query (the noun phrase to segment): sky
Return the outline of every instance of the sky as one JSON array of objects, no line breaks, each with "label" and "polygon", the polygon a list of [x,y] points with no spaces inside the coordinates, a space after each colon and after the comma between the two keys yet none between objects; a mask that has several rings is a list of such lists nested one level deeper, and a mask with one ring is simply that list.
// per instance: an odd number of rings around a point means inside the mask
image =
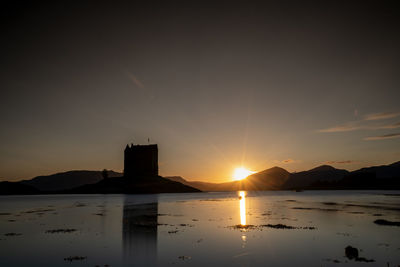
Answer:
[{"label": "sky", "polygon": [[43,2],[5,1],[1,3],[0,120],[0,180],[18,180],[70,170],[108,170],[123,171],[123,150],[127,143],[147,144],[148,140],[159,145],[159,168],[161,176],[178,175],[190,180],[221,182],[231,180],[234,167],[243,166],[253,171],[260,171],[278,165],[292,172],[306,170],[326,163],[340,169],[353,170],[367,166],[389,164],[400,160],[400,53],[399,10],[393,2],[375,1],[219,1],[62,1]]}]

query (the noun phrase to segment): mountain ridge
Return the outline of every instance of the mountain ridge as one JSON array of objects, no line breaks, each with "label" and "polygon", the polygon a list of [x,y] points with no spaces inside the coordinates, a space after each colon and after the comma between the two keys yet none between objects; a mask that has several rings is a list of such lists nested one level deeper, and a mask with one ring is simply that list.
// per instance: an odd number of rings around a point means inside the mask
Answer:
[{"label": "mountain ridge", "polygon": [[[199,189],[203,191],[225,191],[248,190],[270,190],[323,189],[400,189],[400,161],[391,164],[364,168],[353,171],[349,171],[342,169],[338,169],[329,165],[321,165],[306,171],[291,173],[284,169],[276,166],[250,175],[244,180],[221,183],[211,183],[196,181],[189,181],[179,176],[169,177],[164,177],[168,179],[178,180],[185,184]],[[280,173],[281,178],[274,176],[275,182],[270,181],[266,183],[261,180],[269,178],[272,173]],[[364,186],[363,182],[363,178],[366,182]],[[358,185],[355,181],[359,182]]]},{"label": "mountain ridge", "polygon": [[[72,171],[60,172],[49,175],[43,175],[35,177],[29,180],[23,180],[19,182],[22,184],[28,185],[43,191],[53,191],[70,189],[86,184],[93,184],[98,182],[104,178],[102,171],[80,170],[70,170]],[[109,178],[116,177],[120,177],[124,174],[108,170],[107,169],[107,174]]]},{"label": "mountain ridge", "polygon": [[[338,169],[329,165],[321,165],[306,171],[290,173],[282,167],[275,166],[250,175],[245,180],[219,183],[215,183],[198,181],[189,181],[180,176],[171,176],[155,178],[152,184],[159,192],[163,192],[158,183],[166,185],[165,180],[172,181],[197,190],[206,191],[226,191],[249,190],[270,190],[325,189],[400,189],[400,160],[391,164],[385,165],[366,167],[351,172],[343,169]],[[104,179],[104,175],[103,171],[74,170],[73,171],[61,172],[55,174],[38,176],[28,180],[23,180],[19,182],[0,182],[0,194],[4,194],[9,190],[11,194],[18,194],[18,192],[29,194],[35,194],[39,192],[54,193],[62,191],[65,192],[94,192],[95,188],[105,193],[113,191],[107,190],[106,186],[114,186],[118,184],[116,178],[122,178],[123,174],[111,170],[106,172],[108,179]],[[193,190],[176,184],[168,184],[169,187],[181,190]],[[127,182],[127,180],[119,179],[120,182],[125,180],[125,184],[131,188],[125,191],[133,192],[135,191],[132,187],[134,183]],[[122,188],[115,190],[113,192],[125,192]],[[149,188],[147,191],[152,192]]]}]

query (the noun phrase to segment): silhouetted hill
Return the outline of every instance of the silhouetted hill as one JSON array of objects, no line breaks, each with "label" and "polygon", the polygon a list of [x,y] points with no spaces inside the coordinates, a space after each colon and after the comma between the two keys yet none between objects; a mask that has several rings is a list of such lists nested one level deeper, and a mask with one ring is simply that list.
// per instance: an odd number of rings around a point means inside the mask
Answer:
[{"label": "silhouetted hill", "polygon": [[274,167],[269,169],[253,174],[249,176],[245,179],[240,181],[236,181],[221,183],[212,183],[200,182],[196,181],[194,182],[188,181],[179,176],[167,177],[168,179],[181,182],[185,184],[199,189],[203,191],[226,191],[249,190],[279,190],[283,184],[288,178],[291,174],[282,168],[278,167]]},{"label": "silhouetted hill", "polygon": [[198,189],[202,191],[235,191],[240,190],[240,186],[237,181],[221,183],[213,183],[197,181],[188,181],[183,178],[179,176],[171,176],[167,177],[164,177],[172,181],[181,182],[181,183]]},{"label": "silhouetted hill", "polygon": [[328,165],[323,165],[310,170],[296,173],[290,173],[282,168],[276,167],[271,168],[254,174],[241,181],[235,181],[223,183],[210,183],[195,181],[188,181],[179,176],[167,177],[166,178],[197,188],[203,191],[226,191],[249,190],[281,190],[304,189],[374,189],[400,189],[400,161],[389,165],[378,166],[365,168],[351,172],[341,169],[337,169]]},{"label": "silhouetted hill", "polygon": [[127,177],[121,177],[106,179],[104,179],[94,184],[89,184],[61,192],[59,193],[84,193],[90,194],[94,193],[107,194],[113,193],[114,194],[122,193],[127,194],[142,194],[169,193],[180,193],[201,192],[197,189],[183,184],[182,183],[169,180],[160,176],[152,176],[148,177],[144,177],[140,179]]},{"label": "silhouetted hill", "polygon": [[375,190],[379,189],[386,190],[395,190],[400,189],[400,162],[395,162],[395,163],[388,165],[377,166],[364,168],[348,173],[343,179],[336,181],[331,182],[327,181],[318,181],[313,184],[308,188],[313,189],[364,189]]},{"label": "silhouetted hill", "polygon": [[333,171],[338,170],[332,166],[328,165],[322,165],[317,167],[316,167],[310,170],[307,171],[310,172],[314,172],[329,171]]},{"label": "silhouetted hill", "polygon": [[246,178],[246,179],[241,181],[242,187],[245,190],[277,190],[281,189],[283,185],[289,178],[291,174],[283,168],[278,167],[274,167],[251,175]]},{"label": "silhouetted hill", "polygon": [[189,182],[182,177],[180,176],[165,176],[167,177],[163,177],[169,180],[179,182],[183,184],[188,185],[191,183],[192,183],[194,182]]},{"label": "silhouetted hill", "polygon": [[389,165],[376,166],[364,168],[355,171],[352,173],[372,173],[374,174],[376,178],[383,179],[389,178],[400,177],[400,161]]},{"label": "silhouetted hill", "polygon": [[[20,183],[32,186],[42,191],[56,191],[69,189],[87,184],[91,184],[96,183],[103,179],[102,171],[75,170],[76,171],[69,171],[50,175],[44,176],[39,176],[29,180],[20,181],[22,182]],[[123,174],[112,171],[108,171],[108,177],[121,177]]]},{"label": "silhouetted hill", "polygon": [[39,176],[33,179],[19,182],[0,182],[0,194],[79,193],[160,193],[183,192],[216,191],[259,190],[317,189],[400,189],[400,161],[389,165],[369,167],[350,172],[325,165],[320,166],[310,170],[291,174],[282,168],[274,167],[251,175],[241,181],[235,181],[223,183],[211,183],[196,181],[188,181],[179,176],[166,177],[156,176],[137,180],[122,177],[121,173],[109,171],[108,175],[110,178],[104,180],[101,171],[72,171],[45,176]]},{"label": "silhouetted hill", "polygon": [[388,166],[399,168],[400,168],[400,161],[393,163]]},{"label": "silhouetted hill", "polygon": [[327,182],[331,182],[340,180],[344,178],[349,172],[346,170],[337,169],[331,166],[327,165],[324,165],[317,167],[310,170],[301,172],[295,173],[290,174],[290,178],[282,185],[282,189],[304,189],[319,181]]},{"label": "silhouetted hill", "polygon": [[[183,178],[184,177],[178,176],[167,176],[163,178],[165,178],[170,180],[173,181],[179,182],[185,185],[193,187],[198,189],[202,191],[219,191],[218,189],[221,184],[217,183],[212,183],[197,181],[188,181]],[[228,190],[220,190],[223,191],[230,191]]]},{"label": "silhouetted hill", "polygon": [[[96,183],[82,185],[74,188],[59,190],[39,190],[29,185],[19,182],[0,182],[0,195],[12,195],[35,194],[111,194],[117,194],[121,193],[126,194],[171,193],[201,192],[200,190],[183,184],[179,182],[171,181],[160,176],[153,176],[149,177],[142,177],[142,179],[121,177],[114,177],[106,179],[101,178],[101,180]],[[79,171],[81,175],[85,173],[93,174],[95,172],[89,171]],[[80,177],[75,175],[74,174],[73,178]],[[74,173],[72,172],[68,172],[63,174]],[[117,173],[113,173],[112,175],[119,174]],[[85,181],[89,181],[86,178]]]},{"label": "silhouetted hill", "polygon": [[0,182],[0,195],[23,195],[36,194],[40,193],[40,191],[33,187],[28,185],[22,184],[18,182],[9,182],[5,181],[7,182]]}]

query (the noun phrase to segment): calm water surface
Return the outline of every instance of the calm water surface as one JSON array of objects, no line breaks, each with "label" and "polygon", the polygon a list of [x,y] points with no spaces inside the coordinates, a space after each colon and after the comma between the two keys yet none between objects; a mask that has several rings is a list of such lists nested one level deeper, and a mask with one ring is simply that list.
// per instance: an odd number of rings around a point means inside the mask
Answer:
[{"label": "calm water surface", "polygon": [[[378,219],[400,221],[400,191],[315,191],[297,192],[246,192],[140,195],[80,195],[0,196],[0,266],[173,266],[347,266],[400,266],[400,227],[378,225],[373,222]],[[359,249],[359,256],[375,262],[359,262],[345,258],[345,248],[348,244]],[[291,229],[279,229],[286,226]]]}]

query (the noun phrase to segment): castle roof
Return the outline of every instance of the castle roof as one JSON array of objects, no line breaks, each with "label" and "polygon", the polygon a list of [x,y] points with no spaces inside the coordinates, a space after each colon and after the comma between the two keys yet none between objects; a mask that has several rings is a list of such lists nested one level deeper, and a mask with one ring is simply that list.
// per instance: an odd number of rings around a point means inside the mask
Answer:
[{"label": "castle roof", "polygon": [[158,147],[158,145],[156,144],[151,144],[141,145],[139,144],[135,145],[131,143],[131,145],[127,144],[125,150],[138,149],[157,149]]}]

